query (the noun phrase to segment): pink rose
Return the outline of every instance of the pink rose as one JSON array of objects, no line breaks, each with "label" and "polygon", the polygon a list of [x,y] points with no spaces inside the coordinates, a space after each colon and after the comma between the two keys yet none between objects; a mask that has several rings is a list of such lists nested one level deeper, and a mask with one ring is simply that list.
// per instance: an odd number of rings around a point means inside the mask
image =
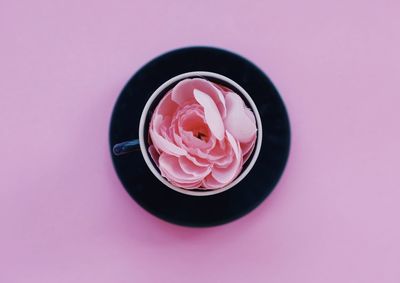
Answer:
[{"label": "pink rose", "polygon": [[245,105],[241,97],[228,88],[200,78],[182,80],[171,90],[165,95],[156,108],[151,119],[149,130],[150,145],[149,152],[164,177],[172,184],[178,187],[188,189],[216,189],[224,187],[234,180],[240,173],[244,164],[254,149],[257,129],[254,114]]}]

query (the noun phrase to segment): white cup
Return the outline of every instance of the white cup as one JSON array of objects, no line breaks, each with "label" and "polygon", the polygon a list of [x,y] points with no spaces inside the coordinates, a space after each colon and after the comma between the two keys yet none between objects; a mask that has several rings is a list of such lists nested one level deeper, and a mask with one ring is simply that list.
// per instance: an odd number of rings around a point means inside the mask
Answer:
[{"label": "white cup", "polygon": [[[259,155],[262,142],[262,125],[260,115],[254,102],[246,91],[238,84],[234,81],[222,75],[216,73],[204,71],[195,71],[178,75],[168,80],[155,90],[146,103],[142,112],[139,124],[139,139],[122,142],[114,145],[113,149],[114,155],[122,155],[140,149],[142,155],[149,169],[159,181],[169,188],[183,194],[194,196],[209,196],[224,192],[236,186],[239,182],[243,180],[253,167]],[[230,183],[224,187],[218,189],[208,190],[201,189],[197,190],[190,190],[177,187],[172,184],[162,176],[159,170],[150,157],[148,150],[147,138],[148,123],[151,117],[148,115],[150,110],[155,108],[163,95],[181,80],[192,78],[200,78],[198,77],[217,82],[233,90],[237,90],[239,95],[242,97],[246,104],[253,112],[256,120],[257,128],[257,136],[255,148],[249,160],[247,160],[241,173]]]}]

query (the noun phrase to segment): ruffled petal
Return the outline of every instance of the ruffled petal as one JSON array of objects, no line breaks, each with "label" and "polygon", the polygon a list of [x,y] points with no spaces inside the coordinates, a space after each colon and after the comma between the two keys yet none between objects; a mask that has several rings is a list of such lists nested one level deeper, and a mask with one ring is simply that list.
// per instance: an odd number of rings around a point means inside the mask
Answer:
[{"label": "ruffled petal", "polygon": [[199,189],[201,190],[202,181],[195,182],[189,183],[181,183],[177,181],[172,180],[168,181],[173,185],[177,187],[183,188],[188,190]]},{"label": "ruffled petal", "polygon": [[202,186],[207,189],[218,189],[223,187],[224,185],[224,184],[218,181],[214,178],[212,174],[209,174],[202,182]]},{"label": "ruffled petal", "polygon": [[213,134],[218,140],[222,140],[224,136],[224,130],[225,130],[222,118],[213,100],[205,93],[199,90],[195,89],[194,94],[195,98],[200,105],[203,106],[205,114],[205,119],[208,126]]},{"label": "ruffled petal", "polygon": [[190,79],[186,79],[181,81],[172,89],[171,98],[174,102],[181,106],[183,106],[186,104],[190,103],[194,103],[195,101],[193,94],[193,89],[192,80]]},{"label": "ruffled petal", "polygon": [[196,176],[199,178],[203,178],[210,173],[211,169],[209,165],[204,166],[200,166],[195,164],[190,160],[187,158],[183,156],[178,158],[178,161],[181,168],[184,172],[191,175]]},{"label": "ruffled petal", "polygon": [[203,175],[198,176],[193,174],[189,174],[184,171],[183,170],[179,161],[178,157],[164,153],[161,153],[159,160],[159,167],[162,176],[166,177],[170,181],[175,181],[184,184],[188,184],[197,182],[201,181],[204,177]]},{"label": "ruffled petal", "polygon": [[240,172],[242,167],[242,159],[241,150],[239,145],[234,138],[229,132],[226,132],[227,138],[230,144],[235,157],[232,163],[227,167],[223,168],[219,168],[218,166],[214,166],[211,174],[214,178],[214,179],[223,184],[227,184],[231,182]]},{"label": "ruffled petal", "polygon": [[193,156],[190,154],[186,155],[186,157],[196,165],[199,166],[210,166],[212,164],[209,160],[201,158],[197,156]]},{"label": "ruffled petal", "polygon": [[217,88],[214,84],[204,79],[198,78],[188,79],[183,80],[176,85],[172,90],[172,100],[181,106],[195,102],[193,94],[194,89],[197,89],[209,95],[216,105],[222,117],[225,117],[226,113],[225,99],[223,94],[221,90]]},{"label": "ruffled petal", "polygon": [[172,100],[171,95],[172,91],[169,91],[162,99],[154,111],[154,113],[159,115],[166,116],[171,116],[174,114],[178,107],[178,104]]},{"label": "ruffled petal", "polygon": [[214,161],[215,166],[216,166],[220,168],[225,168],[229,166],[233,161],[235,157],[233,151],[230,152],[219,159]]},{"label": "ruffled petal", "polygon": [[224,124],[226,128],[235,138],[241,142],[248,142],[252,140],[255,136],[257,129],[254,121],[248,117],[249,113],[244,109],[246,109],[242,99],[236,93],[228,92],[225,98],[227,109],[227,115],[224,121]]},{"label": "ruffled petal", "polygon": [[149,133],[150,135],[154,146],[156,147],[163,152],[176,156],[182,156],[187,154],[187,151],[177,146],[157,133],[157,132],[150,128]]},{"label": "ruffled petal", "polygon": [[158,167],[159,165],[159,164],[158,160],[160,155],[155,146],[154,145],[150,145],[148,149],[149,152],[152,159],[156,164]]},{"label": "ruffled petal", "polygon": [[242,150],[243,158],[243,163],[245,163],[247,161],[251,154],[255,146],[256,139],[253,139],[253,140],[247,143],[241,143],[240,145]]}]

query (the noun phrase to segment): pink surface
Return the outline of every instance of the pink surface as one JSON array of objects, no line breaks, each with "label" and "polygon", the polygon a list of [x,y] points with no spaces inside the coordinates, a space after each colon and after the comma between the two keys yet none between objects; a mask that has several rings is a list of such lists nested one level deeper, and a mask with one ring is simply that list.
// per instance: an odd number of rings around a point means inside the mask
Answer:
[{"label": "pink surface", "polygon": [[[400,36],[400,1],[218,1],[9,1],[0,2],[0,174],[0,282],[311,282],[400,282],[400,185],[399,172]],[[276,190],[258,209],[236,222],[220,227],[198,230],[171,225],[151,216],[128,197],[113,171],[108,149],[107,134],[112,107],[122,87],[134,71],[156,55],[177,47],[198,44],[213,45],[230,49],[248,57],[268,73],[284,97],[291,117],[293,140],[288,167]]]}]

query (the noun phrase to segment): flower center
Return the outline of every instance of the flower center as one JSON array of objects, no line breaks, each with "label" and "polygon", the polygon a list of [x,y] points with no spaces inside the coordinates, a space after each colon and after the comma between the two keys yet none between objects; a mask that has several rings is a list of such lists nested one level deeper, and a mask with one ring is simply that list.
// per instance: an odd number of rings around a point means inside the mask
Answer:
[{"label": "flower center", "polygon": [[203,119],[201,117],[193,115],[189,119],[185,119],[184,123],[183,124],[183,129],[186,131],[192,132],[193,136],[203,141],[207,142],[209,139],[210,135],[210,131],[208,127],[205,123]]},{"label": "flower center", "polygon": [[190,129],[187,129],[187,130],[192,132],[194,137],[196,137],[196,138],[206,142],[209,140],[209,131],[208,127],[204,125],[199,125],[201,126]]},{"label": "flower center", "polygon": [[203,140],[203,138],[206,138],[206,135],[204,133],[200,132],[198,132],[196,136],[195,134],[196,138]]}]

